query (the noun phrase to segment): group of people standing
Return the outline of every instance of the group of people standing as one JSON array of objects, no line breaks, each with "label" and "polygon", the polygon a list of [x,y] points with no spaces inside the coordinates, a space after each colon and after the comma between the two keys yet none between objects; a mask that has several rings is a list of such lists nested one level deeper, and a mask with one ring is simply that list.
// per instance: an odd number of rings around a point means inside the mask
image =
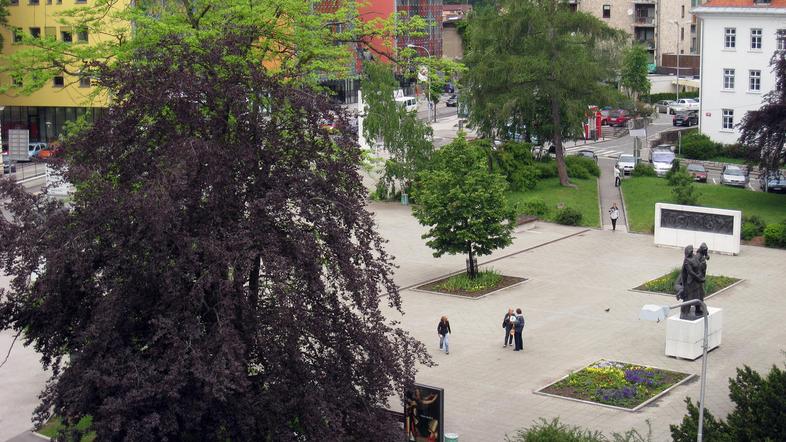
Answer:
[{"label": "group of people standing", "polygon": [[[514,346],[514,351],[518,351],[523,350],[523,339],[522,334],[525,321],[521,308],[515,309],[510,308],[504,317],[502,326],[505,330],[505,336],[503,348],[507,348],[509,344]],[[451,331],[450,324],[447,316],[442,316],[437,326],[437,331],[439,338],[439,347],[445,354],[449,354],[449,338]]]}]

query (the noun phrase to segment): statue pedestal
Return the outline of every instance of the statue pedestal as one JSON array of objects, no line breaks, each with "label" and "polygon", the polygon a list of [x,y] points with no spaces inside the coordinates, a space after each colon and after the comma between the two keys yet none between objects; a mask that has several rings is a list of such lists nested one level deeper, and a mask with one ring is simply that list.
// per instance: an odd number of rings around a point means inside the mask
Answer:
[{"label": "statue pedestal", "polygon": [[[703,351],[702,347],[704,334],[704,327],[703,318],[692,320],[684,320],[679,318],[679,314],[667,318],[667,328],[665,352],[666,355],[685,359],[694,360],[702,356]],[[722,308],[708,307],[708,352],[721,344],[722,320]]]}]

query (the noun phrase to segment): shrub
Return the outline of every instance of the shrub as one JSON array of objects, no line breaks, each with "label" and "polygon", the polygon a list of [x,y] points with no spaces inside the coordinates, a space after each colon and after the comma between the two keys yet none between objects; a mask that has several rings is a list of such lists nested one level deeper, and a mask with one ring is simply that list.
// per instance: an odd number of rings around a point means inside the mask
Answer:
[{"label": "shrub", "polygon": [[657,176],[655,170],[651,165],[644,163],[637,163],[632,172],[631,175],[635,177],[652,177]]},{"label": "shrub", "polygon": [[575,178],[585,179],[591,176],[600,177],[600,170],[595,161],[586,157],[571,155],[573,156],[566,156],[565,159],[567,170],[569,176]]},{"label": "shrub", "polygon": [[549,159],[549,160],[539,162],[535,163],[535,167],[537,168],[542,179],[549,178],[557,177],[558,175],[557,166],[555,161]]},{"label": "shrub", "polygon": [[767,225],[763,232],[765,244],[768,247],[786,248],[786,222],[780,222],[782,223],[771,224]]},{"label": "shrub", "polygon": [[672,194],[673,198],[677,204],[690,205],[697,205],[699,196],[699,192],[697,191],[693,181],[693,177],[684,169],[679,169],[676,171],[670,171],[669,182],[670,186],[672,186]]},{"label": "shrub", "polygon": [[535,188],[540,177],[540,171],[536,166],[528,165],[510,173],[507,178],[510,185],[511,190],[523,190],[528,189],[530,190]]},{"label": "shrub", "polygon": [[679,172],[681,167],[680,162],[677,158],[673,160],[671,169],[668,171],[665,177],[670,185],[674,186],[676,182],[675,179],[675,175]]},{"label": "shrub", "polygon": [[749,217],[743,216],[742,220],[741,235],[743,240],[749,240],[755,237],[763,235],[766,225],[764,221],[759,215],[754,215]]},{"label": "shrub", "polygon": [[540,217],[544,217],[549,211],[548,207],[545,202],[542,198],[533,198],[523,203],[521,207],[521,213]]},{"label": "shrub", "polygon": [[721,151],[721,155],[732,158],[744,159],[748,158],[748,153],[745,147],[739,144],[734,144],[730,145],[723,145]]},{"label": "shrub", "polygon": [[690,159],[707,160],[717,156],[721,153],[721,145],[712,141],[710,138],[697,132],[691,132],[682,137],[681,148],[681,152],[683,156]]},{"label": "shrub", "polygon": [[582,213],[576,209],[569,207],[565,207],[558,209],[555,220],[558,224],[575,226],[580,224],[582,219]]}]

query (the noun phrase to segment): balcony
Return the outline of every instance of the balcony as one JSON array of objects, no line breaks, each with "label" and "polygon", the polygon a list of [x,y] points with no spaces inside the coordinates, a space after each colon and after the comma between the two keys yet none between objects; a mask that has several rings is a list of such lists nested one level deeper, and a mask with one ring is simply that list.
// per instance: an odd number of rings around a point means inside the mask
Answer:
[{"label": "balcony", "polygon": [[645,47],[650,51],[654,51],[655,49],[655,40],[653,39],[634,39],[635,43],[641,45]]},{"label": "balcony", "polygon": [[641,27],[654,27],[655,25],[655,17],[653,16],[636,16],[634,20],[634,26]]}]

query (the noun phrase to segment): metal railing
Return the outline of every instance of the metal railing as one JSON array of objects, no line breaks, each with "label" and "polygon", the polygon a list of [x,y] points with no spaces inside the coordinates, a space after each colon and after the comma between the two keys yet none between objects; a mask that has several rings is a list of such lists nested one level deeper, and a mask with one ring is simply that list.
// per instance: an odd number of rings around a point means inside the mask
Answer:
[{"label": "metal railing", "polygon": [[655,17],[653,16],[636,16],[635,19],[635,24],[638,25],[654,25],[655,21]]},{"label": "metal railing", "polygon": [[7,178],[13,181],[22,181],[26,179],[45,175],[46,167],[45,163],[37,161],[33,161],[31,162],[12,162],[10,169],[9,167],[10,173],[3,173],[3,178]]}]

